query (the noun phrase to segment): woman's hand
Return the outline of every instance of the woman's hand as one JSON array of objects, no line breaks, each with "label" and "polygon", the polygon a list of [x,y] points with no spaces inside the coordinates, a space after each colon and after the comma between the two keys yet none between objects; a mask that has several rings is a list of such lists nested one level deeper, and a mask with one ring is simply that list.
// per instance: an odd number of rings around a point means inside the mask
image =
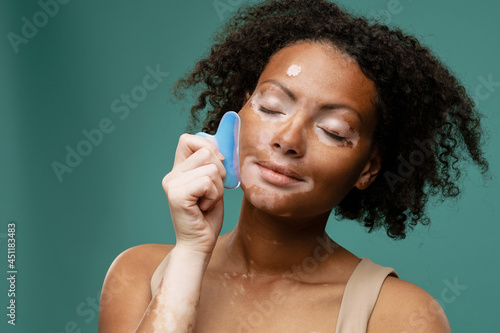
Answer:
[{"label": "woman's hand", "polygon": [[198,251],[211,254],[222,226],[223,216],[223,197],[224,191],[223,182],[226,172],[222,164],[223,157],[214,145],[206,139],[195,135],[183,134],[179,139],[172,171],[164,177],[162,184],[168,200],[176,236],[176,246],[182,246],[194,251]]}]

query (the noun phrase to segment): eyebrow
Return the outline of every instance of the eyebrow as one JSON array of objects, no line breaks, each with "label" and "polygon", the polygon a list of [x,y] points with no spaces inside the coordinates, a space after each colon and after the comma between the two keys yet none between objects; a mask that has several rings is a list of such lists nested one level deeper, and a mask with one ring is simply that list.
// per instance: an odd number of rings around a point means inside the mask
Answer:
[{"label": "eyebrow", "polygon": [[271,83],[279,87],[289,96],[291,100],[295,102],[296,101],[296,97],[291,90],[290,90],[284,85],[278,81],[274,80],[270,79],[272,80],[267,80],[261,83]]},{"label": "eyebrow", "polygon": [[339,103],[335,103],[333,104],[326,104],[321,106],[320,109],[321,110],[333,110],[346,109],[352,111],[359,119],[362,124],[363,120],[360,113],[357,110],[350,106],[345,104]]},{"label": "eyebrow", "polygon": [[[346,109],[351,111],[356,114],[360,121],[363,122],[363,120],[360,113],[354,108],[346,104],[338,103],[333,103],[331,104],[326,104],[321,106],[319,110],[333,110]],[[263,81],[262,83],[270,83],[277,86],[283,90],[290,99],[291,99],[294,103],[297,99],[294,93],[288,88],[284,85],[278,81],[270,79],[270,80]]]}]

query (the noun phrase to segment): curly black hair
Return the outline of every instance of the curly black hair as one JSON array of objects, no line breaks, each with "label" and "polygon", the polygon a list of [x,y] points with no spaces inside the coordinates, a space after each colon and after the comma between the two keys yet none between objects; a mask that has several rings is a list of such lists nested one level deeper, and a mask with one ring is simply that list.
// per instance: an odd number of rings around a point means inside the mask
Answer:
[{"label": "curly black hair", "polygon": [[377,93],[376,108],[379,120],[374,136],[374,143],[381,153],[382,163],[379,175],[367,190],[352,189],[333,211],[339,217],[360,221],[370,232],[384,226],[389,237],[396,239],[405,238],[408,228],[412,229],[420,222],[426,226],[430,221],[424,210],[430,196],[455,197],[459,194],[460,162],[471,159],[480,169],[484,176],[489,169],[482,150],[480,116],[472,99],[461,84],[437,58],[414,37],[405,35],[401,30],[349,14],[334,4],[324,0],[268,0],[260,4],[242,7],[217,33],[209,54],[197,63],[194,68],[176,83],[174,93],[181,99],[187,89],[196,88],[197,102],[191,109],[192,119],[188,129],[192,131],[200,123],[199,114],[205,114],[203,131],[213,134],[224,112],[242,107],[247,92],[252,93],[264,68],[271,56],[284,47],[300,41],[329,43],[356,60],[363,73],[375,83]]}]

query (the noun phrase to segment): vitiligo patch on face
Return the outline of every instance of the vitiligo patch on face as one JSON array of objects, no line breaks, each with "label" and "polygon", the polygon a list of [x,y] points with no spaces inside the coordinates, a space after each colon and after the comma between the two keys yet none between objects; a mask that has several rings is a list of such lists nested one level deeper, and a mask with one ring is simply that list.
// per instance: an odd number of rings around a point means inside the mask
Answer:
[{"label": "vitiligo patch on face", "polygon": [[287,73],[288,76],[297,76],[301,71],[301,66],[295,65],[296,64],[292,65],[288,68]]},{"label": "vitiligo patch on face", "polygon": [[317,130],[316,133],[320,141],[321,141],[327,145],[334,146],[341,146],[349,148],[355,148],[359,141],[360,136],[358,132],[351,127],[347,122],[342,119],[331,119],[324,122],[331,132],[336,132],[340,136],[344,137],[343,141],[336,140],[332,140],[329,138],[325,138],[324,134],[321,130]]},{"label": "vitiligo patch on face", "polygon": [[[287,208],[283,212],[283,205],[287,205],[287,197],[292,196],[298,193],[307,193],[313,190],[314,184],[310,177],[303,177],[305,181],[300,187],[294,188],[283,188],[279,189],[273,185],[265,185],[266,183],[261,177],[255,162],[257,161],[256,157],[246,156],[241,165],[241,178],[242,187],[252,205],[261,209],[269,212],[278,210],[281,211],[278,215],[285,216],[291,216]],[[262,141],[267,143],[263,146],[259,143],[257,143],[258,150],[261,151],[261,159],[272,161],[277,159],[264,152],[269,143],[268,139],[261,136]]]}]

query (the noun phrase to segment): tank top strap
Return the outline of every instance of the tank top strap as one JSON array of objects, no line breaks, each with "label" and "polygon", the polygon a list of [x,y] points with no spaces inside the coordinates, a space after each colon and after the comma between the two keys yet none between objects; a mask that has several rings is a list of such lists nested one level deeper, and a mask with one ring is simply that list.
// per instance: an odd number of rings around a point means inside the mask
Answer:
[{"label": "tank top strap", "polygon": [[361,258],[361,260],[351,275],[346,285],[344,292],[340,309],[338,316],[335,333],[366,333],[367,325],[376,302],[383,283],[385,279],[388,275],[399,277],[392,267],[384,267],[374,263],[367,258]]}]

